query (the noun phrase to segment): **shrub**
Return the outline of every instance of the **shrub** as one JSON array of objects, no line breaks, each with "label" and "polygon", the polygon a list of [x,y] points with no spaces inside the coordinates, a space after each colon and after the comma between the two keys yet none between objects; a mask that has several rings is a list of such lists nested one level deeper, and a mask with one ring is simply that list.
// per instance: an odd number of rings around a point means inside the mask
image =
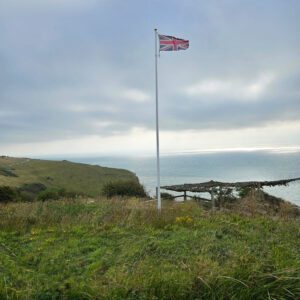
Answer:
[{"label": "shrub", "polygon": [[53,190],[47,190],[40,192],[37,198],[37,200],[41,201],[52,200],[58,200],[60,198],[57,191]]},{"label": "shrub", "polygon": [[18,190],[20,198],[20,201],[30,202],[36,200],[37,197],[39,193],[47,189],[47,188],[44,184],[40,183],[25,183],[27,184],[23,184]]},{"label": "shrub", "polygon": [[26,192],[36,194],[47,189],[47,188],[44,184],[40,183],[29,183],[22,185],[20,189],[21,192]]},{"label": "shrub", "polygon": [[16,200],[16,199],[18,196],[18,194],[16,190],[8,186],[0,186],[0,202],[8,202]]},{"label": "shrub", "polygon": [[241,187],[237,189],[238,193],[238,195],[240,198],[244,198],[248,196],[250,194],[251,190],[251,188],[249,187]]},{"label": "shrub", "polygon": [[19,197],[18,200],[20,202],[34,202],[32,201],[36,200],[37,195],[29,192],[23,191],[18,190]]},{"label": "shrub", "polygon": [[237,199],[233,192],[233,189],[229,188],[223,188],[225,189],[220,189],[215,191],[215,196],[216,204],[218,207],[222,207],[235,202],[237,201]]},{"label": "shrub", "polygon": [[14,188],[7,186],[0,186],[0,202],[9,202],[13,201],[18,202],[31,202],[36,200],[41,201],[54,200],[58,200],[64,198],[75,198],[78,196],[86,196],[85,194],[68,191],[62,188],[60,189],[47,189],[45,185],[38,183],[34,183],[30,184],[25,184],[20,188]]},{"label": "shrub", "polygon": [[62,188],[60,189],[48,189],[39,193],[37,199],[37,200],[41,201],[54,200],[58,200],[64,198],[75,198],[80,195],[81,196],[86,196],[82,193],[78,193],[65,190],[67,189]]},{"label": "shrub", "polygon": [[10,170],[2,167],[0,167],[0,175],[2,175],[8,177],[18,177],[17,175]]},{"label": "shrub", "polygon": [[171,194],[166,192],[162,192],[164,193],[161,193],[161,198],[165,200],[174,200],[174,196]]},{"label": "shrub", "polygon": [[144,188],[139,182],[131,181],[112,181],[114,182],[109,182],[104,185],[103,188],[103,193],[106,197],[121,196],[146,197],[147,197],[147,195]]}]

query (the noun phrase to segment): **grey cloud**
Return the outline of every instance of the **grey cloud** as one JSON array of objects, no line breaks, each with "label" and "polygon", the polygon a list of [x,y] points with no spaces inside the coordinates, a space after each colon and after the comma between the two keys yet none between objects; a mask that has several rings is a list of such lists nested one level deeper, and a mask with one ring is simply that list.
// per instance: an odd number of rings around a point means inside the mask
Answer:
[{"label": "grey cloud", "polygon": [[[298,64],[300,49],[299,33],[300,23],[298,16],[300,6],[297,1],[287,5],[280,1],[238,1],[199,3],[199,1],[174,1],[174,7],[161,2],[161,10],[170,9],[170,16],[157,11],[154,1],[100,1],[77,1],[74,8],[70,8],[71,1],[64,1],[54,9],[50,2],[28,1],[26,10],[22,13],[24,2],[14,0],[0,11],[0,37],[3,42],[0,46],[0,109],[2,113],[0,117],[0,144],[71,138],[94,134],[101,135],[123,134],[135,127],[155,128],[154,83],[153,22],[161,26],[164,33],[188,37],[191,42],[190,50],[177,53],[162,53],[159,63],[159,81],[161,128],[167,130],[196,129],[227,129],[260,126],[280,121],[286,122],[299,119],[300,107],[299,101],[300,69]],[[182,92],[185,87],[195,82],[211,78],[225,80],[240,78],[247,82],[266,70],[277,74],[279,78],[268,92],[255,101],[238,101],[227,96],[219,97],[198,96],[192,97]],[[120,96],[123,89],[138,89],[152,96],[150,101],[134,102]],[[53,9],[47,10],[50,5]]]}]

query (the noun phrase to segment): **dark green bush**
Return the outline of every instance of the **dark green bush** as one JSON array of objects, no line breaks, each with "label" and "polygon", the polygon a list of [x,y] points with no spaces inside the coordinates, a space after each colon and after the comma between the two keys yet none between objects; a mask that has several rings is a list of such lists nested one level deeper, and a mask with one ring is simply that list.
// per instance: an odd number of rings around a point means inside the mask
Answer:
[{"label": "dark green bush", "polygon": [[249,187],[241,187],[237,189],[239,198],[243,198],[248,196],[250,194],[251,190],[251,188]]},{"label": "dark green bush", "polygon": [[8,177],[18,177],[17,175],[10,170],[2,167],[0,167],[0,175],[2,175]]},{"label": "dark green bush", "polygon": [[57,190],[57,195],[58,193],[59,198],[75,198],[79,196],[87,196],[86,194],[77,192],[69,191],[68,191],[64,188],[62,188]]},{"label": "dark green bush", "polygon": [[103,188],[103,194],[107,197],[122,196],[126,196],[131,197],[129,196],[136,197],[147,197],[147,193],[146,193],[144,188],[139,182],[131,181],[112,181],[114,182],[109,182],[104,185]]},{"label": "dark green bush", "polygon": [[161,193],[161,198],[165,200],[174,200],[174,196],[171,194],[166,192],[162,192],[164,193]]},{"label": "dark green bush", "polygon": [[23,184],[18,190],[20,198],[20,201],[31,202],[35,200],[40,192],[45,191],[47,188],[44,184],[40,183],[25,183],[27,184]]},{"label": "dark green bush", "polygon": [[235,202],[237,199],[233,192],[234,192],[233,189],[229,188],[221,188],[223,189],[215,190],[214,194],[217,207],[222,207],[225,205]]},{"label": "dark green bush", "polygon": [[32,193],[36,194],[47,189],[47,188],[44,184],[40,183],[27,183],[23,185],[22,185],[20,189],[18,189],[22,192],[25,192]]},{"label": "dark green bush", "polygon": [[38,200],[39,201],[56,200],[64,198],[75,198],[78,196],[85,196],[85,194],[68,191],[64,189],[47,189],[43,184],[37,183],[31,184],[25,184],[20,188],[14,188],[6,186],[0,186],[0,202],[9,202],[13,201],[18,202],[30,202]]},{"label": "dark green bush", "polygon": [[60,198],[57,191],[55,190],[47,190],[40,192],[38,195],[37,200],[41,201],[52,200],[58,200]]},{"label": "dark green bush", "polygon": [[31,202],[35,201],[37,196],[36,194],[24,191],[22,191],[18,190],[19,198],[18,196],[18,201],[21,202]]},{"label": "dark green bush", "polygon": [[64,198],[75,198],[80,195],[84,196],[83,195],[85,194],[68,191],[63,188],[59,189],[48,189],[39,193],[37,197],[37,200],[42,201],[52,200],[56,200]]},{"label": "dark green bush", "polygon": [[14,201],[18,198],[18,194],[16,190],[15,189],[8,186],[0,186],[0,202],[9,202]]}]

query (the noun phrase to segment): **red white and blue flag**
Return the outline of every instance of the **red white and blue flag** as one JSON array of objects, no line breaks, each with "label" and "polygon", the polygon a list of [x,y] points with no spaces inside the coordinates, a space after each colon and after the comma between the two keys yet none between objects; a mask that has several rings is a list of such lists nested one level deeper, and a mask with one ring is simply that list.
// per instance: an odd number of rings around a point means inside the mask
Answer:
[{"label": "red white and blue flag", "polygon": [[159,43],[160,47],[159,50],[162,51],[172,51],[185,50],[189,48],[189,40],[180,39],[173,36],[164,35],[160,35],[159,33]]}]

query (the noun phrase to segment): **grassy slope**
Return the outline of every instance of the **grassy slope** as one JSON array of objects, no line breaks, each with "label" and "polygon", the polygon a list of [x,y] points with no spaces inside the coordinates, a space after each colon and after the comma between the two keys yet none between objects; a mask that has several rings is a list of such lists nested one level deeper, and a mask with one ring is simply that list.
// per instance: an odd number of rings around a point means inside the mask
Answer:
[{"label": "grassy slope", "polygon": [[165,204],[161,218],[158,216],[153,202],[140,203],[136,200],[125,201],[101,200],[94,202],[83,201],[62,201],[43,203],[24,203],[4,205],[0,206],[0,299],[96,299],[267,299],[300,299],[300,234],[298,221],[294,219],[273,218],[258,215],[244,216],[236,213],[220,212],[213,214],[205,212],[193,202]]},{"label": "grassy slope", "polygon": [[2,168],[9,169],[19,177],[12,177],[0,175],[0,185],[5,185],[18,187],[26,183],[42,183],[51,188],[64,188],[70,191],[83,192],[89,195],[95,196],[100,194],[103,183],[117,179],[130,179],[137,180],[137,177],[132,173],[126,170],[102,167],[93,165],[82,164],[65,161],[52,161],[22,158],[0,157],[0,169]]}]

